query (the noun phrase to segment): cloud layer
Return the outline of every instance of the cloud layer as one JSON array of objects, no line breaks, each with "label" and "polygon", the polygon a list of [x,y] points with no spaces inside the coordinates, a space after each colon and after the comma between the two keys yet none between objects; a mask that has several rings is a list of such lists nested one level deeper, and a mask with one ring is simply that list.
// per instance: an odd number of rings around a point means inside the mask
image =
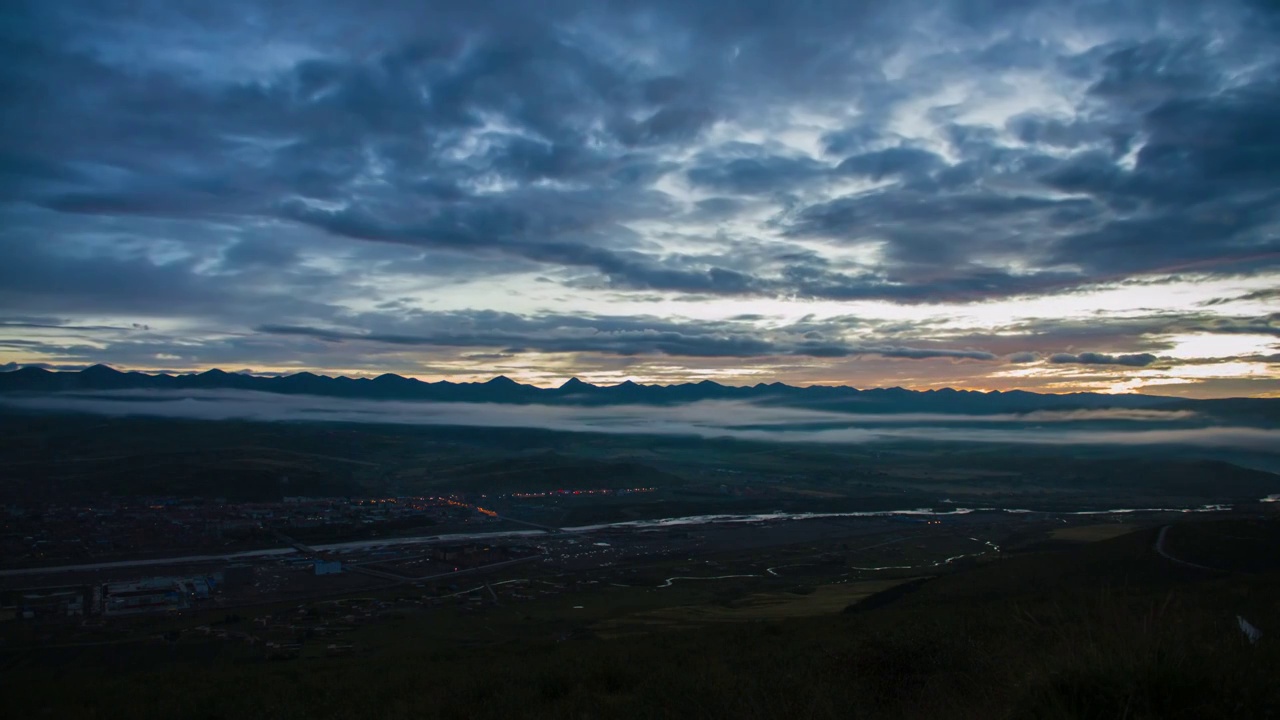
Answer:
[{"label": "cloud layer", "polygon": [[1167,390],[1203,394],[1277,394],[1280,259],[1280,13],[1268,2],[1073,1],[1001,4],[964,0],[840,3],[593,2],[565,0],[525,7],[493,2],[263,0],[18,3],[0,11],[0,344],[0,360],[60,365],[104,361],[138,368],[281,367],[476,377],[504,372],[534,381],[580,374],[606,379],[684,380],[710,376],[889,385]]}]

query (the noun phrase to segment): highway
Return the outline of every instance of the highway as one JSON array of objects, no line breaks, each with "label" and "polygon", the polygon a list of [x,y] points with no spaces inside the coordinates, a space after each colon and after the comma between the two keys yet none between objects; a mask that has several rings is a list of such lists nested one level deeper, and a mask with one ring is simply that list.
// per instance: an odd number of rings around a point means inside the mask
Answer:
[{"label": "highway", "polygon": [[[324,544],[308,548],[312,553],[389,546],[441,543],[566,533],[584,533],[604,529],[634,529],[638,530],[727,523],[749,524],[776,521],[840,518],[863,518],[901,516],[943,518],[967,515],[974,512],[987,512],[1005,514],[1025,514],[1033,511],[995,508],[956,508],[941,512],[914,510],[817,513],[774,513],[739,515],[703,515],[605,523],[575,527],[559,528],[506,517],[500,519],[527,526],[534,529],[385,538]],[[294,554],[300,551],[294,547],[278,547],[232,553],[116,561],[95,563],[0,570],[0,577],[45,574],[49,573],[212,562],[238,562],[251,559]],[[1196,508],[1126,508],[1096,511],[1058,511],[1044,514],[1067,516],[1094,516],[1153,512],[1208,513],[1230,509],[1222,505],[1208,505]],[[1172,561],[1194,566],[1162,553]]]}]

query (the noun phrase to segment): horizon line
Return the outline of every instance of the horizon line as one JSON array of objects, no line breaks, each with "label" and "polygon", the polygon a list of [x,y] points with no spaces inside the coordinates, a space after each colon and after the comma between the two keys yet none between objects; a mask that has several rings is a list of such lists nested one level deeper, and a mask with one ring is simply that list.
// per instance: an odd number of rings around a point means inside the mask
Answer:
[{"label": "horizon line", "polygon": [[[123,375],[134,374],[152,377],[190,377],[219,373],[265,380],[280,379],[305,375],[328,380],[372,381],[384,377],[391,377],[426,385],[485,385],[496,381],[505,380],[517,386],[543,391],[560,389],[574,382],[593,388],[604,389],[628,386],[662,388],[705,385],[709,384],[724,388],[749,389],[779,386],[794,389],[828,388],[856,390],[860,392],[897,390],[918,393],[935,393],[944,391],[990,395],[1018,393],[1049,396],[1092,395],[1107,396],[1137,396],[1175,400],[1202,400],[1211,398],[1190,398],[1134,392],[1115,393],[1081,390],[1066,392],[1047,392],[1015,388],[1006,390],[992,389],[983,390],[948,387],[919,389],[900,386],[859,387],[854,385],[813,383],[806,385],[794,385],[780,381],[758,383],[747,385],[729,385],[709,379],[671,383],[643,383],[628,379],[609,385],[588,382],[572,376],[556,385],[543,385],[521,382],[502,373],[484,381],[423,380],[417,377],[390,372],[331,375],[306,369],[289,372],[255,371],[251,369],[227,370],[215,366],[200,370],[157,370],[121,369],[102,362],[83,366],[78,369],[42,367],[41,363],[17,363],[18,367],[0,371],[4,374],[26,370],[36,370],[51,374],[77,374],[96,368],[101,368]],[[1214,399],[1280,399],[1263,396],[1228,396]]]}]

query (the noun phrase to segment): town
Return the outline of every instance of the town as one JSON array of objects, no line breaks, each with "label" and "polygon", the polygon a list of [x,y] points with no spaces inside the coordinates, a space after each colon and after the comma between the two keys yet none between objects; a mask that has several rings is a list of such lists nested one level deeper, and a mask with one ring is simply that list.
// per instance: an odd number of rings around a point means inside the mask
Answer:
[{"label": "town", "polygon": [[[488,529],[499,520],[497,512],[484,506],[490,502],[508,505],[533,498],[600,497],[653,492],[653,488],[575,489],[530,493],[351,498],[314,498],[286,495],[279,502],[229,502],[224,498],[175,497],[89,498],[37,505],[10,504],[0,509],[0,569],[55,564],[73,564],[179,553],[227,553],[279,545],[280,532],[308,542],[327,542],[439,532],[464,532]],[[536,513],[537,505],[526,508]]]},{"label": "town", "polygon": [[[339,639],[360,626],[375,626],[406,613],[448,611],[452,617],[550,601],[572,621],[553,623],[553,633],[596,631],[618,620],[600,612],[626,596],[665,607],[689,583],[709,589],[746,582],[762,588],[845,587],[852,593],[991,562],[1054,537],[1097,539],[1186,514],[1180,511],[1065,513],[948,510],[818,515],[674,518],[563,529],[507,518],[475,501],[500,505],[511,498],[429,497],[361,498],[286,498],[276,503],[221,504],[174,498],[152,498],[91,510],[73,505],[50,507],[40,514],[9,513],[6,541],[28,551],[0,569],[0,619],[25,624],[47,644],[115,642],[140,635],[163,641],[192,637],[241,643],[266,659],[353,652],[359,643]],[[109,549],[80,537],[87,518],[118,540]],[[354,529],[370,529],[373,536],[348,539]],[[1205,508],[1205,516],[1231,512],[1225,508]]]}]

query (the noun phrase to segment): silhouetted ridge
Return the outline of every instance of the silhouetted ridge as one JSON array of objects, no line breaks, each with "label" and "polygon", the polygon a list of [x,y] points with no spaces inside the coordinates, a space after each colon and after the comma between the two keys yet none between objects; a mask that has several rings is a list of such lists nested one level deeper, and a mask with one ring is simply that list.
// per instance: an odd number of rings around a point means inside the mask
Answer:
[{"label": "silhouetted ridge", "polygon": [[81,377],[115,377],[125,375],[123,373],[103,364],[96,364],[80,371]]},{"label": "silhouetted ridge", "polygon": [[78,371],[55,372],[31,367],[0,373],[0,393],[36,393],[120,390],[235,390],[367,399],[526,404],[605,405],[622,403],[660,405],[707,401],[746,401],[856,413],[930,412],[973,415],[1099,408],[1184,408],[1207,412],[1242,413],[1273,419],[1280,410],[1280,401],[1263,399],[1195,400],[1138,395],[1107,395],[1084,393],[1045,395],[1023,391],[985,392],[945,388],[934,391],[914,391],[898,387],[863,390],[844,386],[795,387],[778,382],[748,386],[726,386],[711,380],[671,385],[647,385],[628,380],[609,386],[598,386],[573,378],[556,388],[538,388],[501,375],[483,383],[425,382],[388,373],[372,378],[330,377],[305,371],[277,378],[216,370],[176,375],[121,372],[101,364]]},{"label": "silhouetted ridge", "polygon": [[558,390],[565,391],[583,391],[596,388],[595,386],[584,382],[576,377],[572,377],[559,386]]}]

